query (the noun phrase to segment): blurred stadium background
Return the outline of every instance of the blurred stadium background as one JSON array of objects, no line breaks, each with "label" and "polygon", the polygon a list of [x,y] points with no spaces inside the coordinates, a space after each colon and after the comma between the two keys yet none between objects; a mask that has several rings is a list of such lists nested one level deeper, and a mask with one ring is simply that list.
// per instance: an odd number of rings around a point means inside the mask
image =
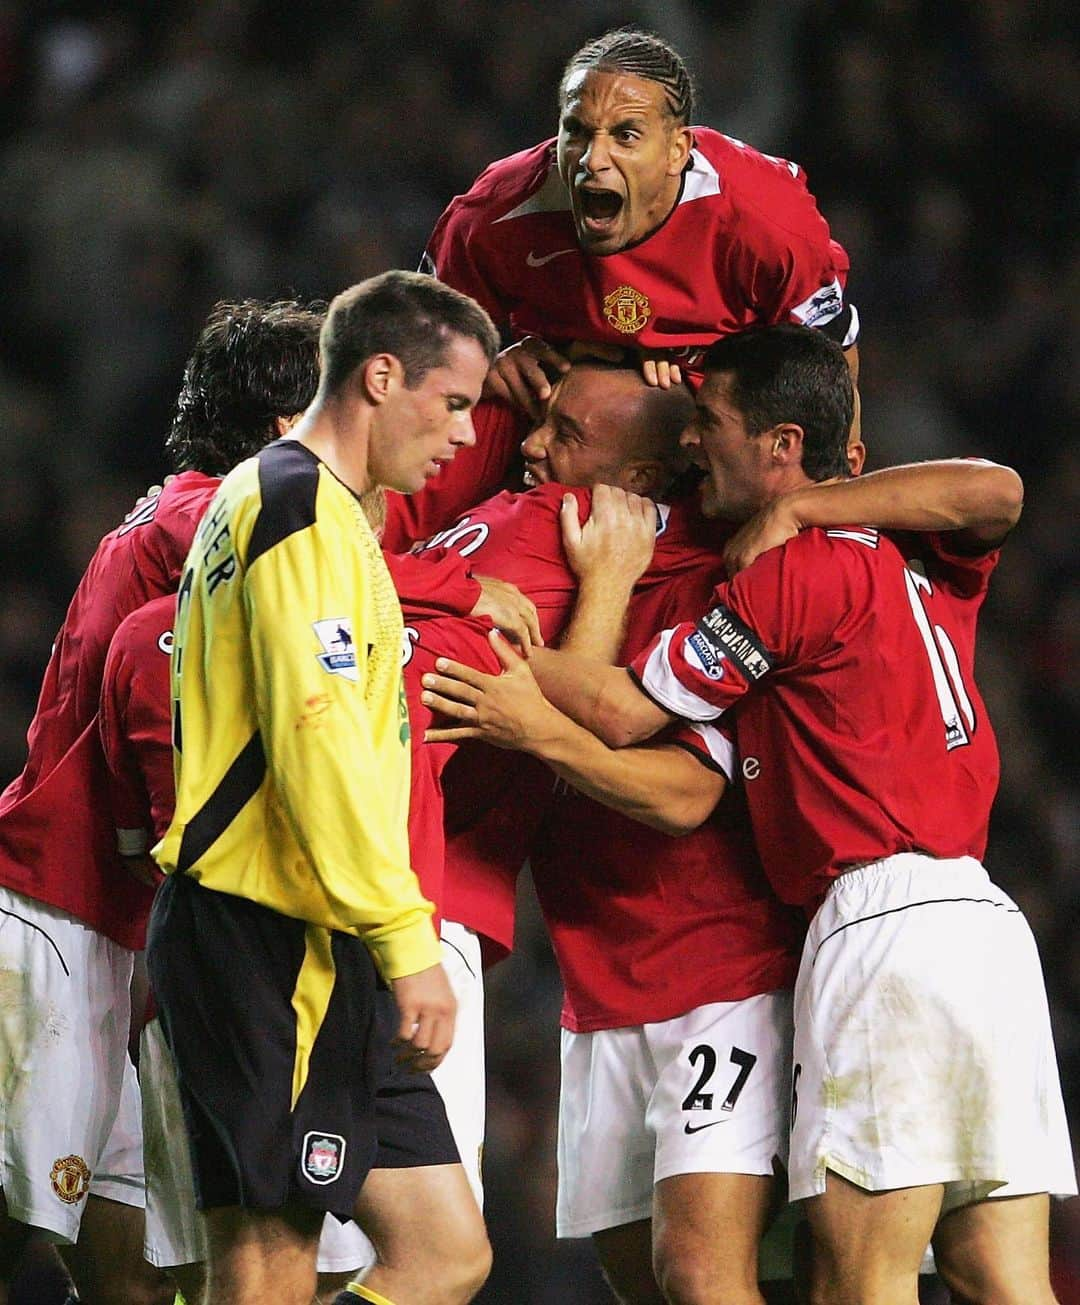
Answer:
[{"label": "blurred stadium background", "polygon": [[[1027,511],[1002,560],[983,623],[980,674],[1002,747],[1003,775],[988,860],[992,874],[1022,902],[1042,947],[1074,1134],[1080,1119],[1080,942],[1077,869],[1080,599],[1076,531],[1080,510],[1080,168],[1080,55],[1065,0],[625,0],[445,0],[313,0],[288,6],[272,0],[111,0],[103,4],[0,0],[0,439],[4,569],[0,573],[0,780],[22,767],[25,732],[53,635],[96,540],[164,470],[160,450],[189,345],[209,306],[221,296],[326,296],[386,266],[415,266],[439,210],[489,161],[554,133],[556,84],[565,58],[586,38],[628,21],[661,32],[687,56],[699,86],[698,119],[805,165],[820,206],[852,257],[851,293],[862,314],[864,429],[873,464],[974,452],[1013,464],[1027,481]],[[497,1264],[481,1301],[532,1305],[606,1301],[587,1243],[552,1242],[559,981],[533,908],[526,903],[518,955],[490,976],[488,1206]],[[1055,1211],[1055,1272],[1062,1301],[1080,1302],[1080,1201]]]}]

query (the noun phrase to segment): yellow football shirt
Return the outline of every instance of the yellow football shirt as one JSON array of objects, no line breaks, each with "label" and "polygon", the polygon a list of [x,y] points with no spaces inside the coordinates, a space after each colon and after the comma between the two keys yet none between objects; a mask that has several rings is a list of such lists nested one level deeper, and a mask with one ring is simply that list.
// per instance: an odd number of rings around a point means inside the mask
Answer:
[{"label": "yellow football shirt", "polygon": [[177,796],[174,819],[154,853],[164,872],[185,872],[207,888],[245,898],[316,926],[355,933],[365,941],[387,980],[417,972],[441,960],[431,913],[410,865],[407,830],[410,752],[408,720],[401,677],[402,616],[381,551],[356,498],[315,455],[295,440],[280,440],[227,475],[199,527],[180,586],[172,666],[174,752]]}]

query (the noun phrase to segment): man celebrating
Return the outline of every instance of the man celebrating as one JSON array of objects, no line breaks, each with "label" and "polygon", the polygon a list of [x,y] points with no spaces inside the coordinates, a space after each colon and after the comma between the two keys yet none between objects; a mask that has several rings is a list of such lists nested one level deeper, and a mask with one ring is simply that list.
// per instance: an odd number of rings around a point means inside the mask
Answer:
[{"label": "man celebrating", "polygon": [[[474,439],[470,414],[496,346],[492,324],[474,302],[426,278],[393,271],[352,288],[333,302],[321,335],[322,375],[315,400],[291,434],[227,476],[199,529],[180,588],[174,656],[174,739],[177,755],[176,813],[155,855],[168,875],[152,915],[147,957],[165,1031],[177,1064],[209,1248],[208,1299],[308,1301],[315,1288],[315,1242],[322,1211],[350,1216],[376,1153],[372,1095],[380,1071],[373,1019],[378,978],[394,990],[402,1055],[419,1070],[435,1068],[451,1044],[454,1010],[430,911],[409,865],[406,831],[409,735],[400,678],[401,614],[380,550],[357,499],[377,484],[414,492]],[[452,1165],[461,1180],[452,1192],[424,1165],[410,1197],[418,1217],[452,1206],[474,1214],[457,1229],[477,1247],[461,1280],[444,1284],[446,1302],[469,1300],[485,1277],[490,1252],[437,1095],[431,1088],[429,1140],[435,1166]],[[394,1273],[380,1267],[360,1296],[385,1301]],[[367,1212],[377,1248],[380,1210]]]},{"label": "man celebrating", "polygon": [[718,337],[757,325],[792,321],[824,329],[854,356],[859,320],[842,296],[849,262],[819,213],[798,165],[765,154],[709,128],[692,127],[693,87],[681,55],[655,34],[624,28],[590,41],[569,59],[559,89],[559,136],[490,165],[465,195],[455,198],[438,221],[425,254],[424,267],[481,302],[496,321],[520,339],[498,358],[487,392],[515,401],[536,415],[551,389],[540,362],[564,371],[567,359],[545,342],[585,340],[641,350],[646,379],[666,385],[679,380],[684,367],[696,372],[702,351]]},{"label": "man celebrating", "polygon": [[[975,623],[1000,542],[1020,514],[1020,484],[1013,472],[983,464],[979,478],[987,487],[983,526],[964,528],[949,500],[912,513],[886,494],[876,518],[885,527],[938,531],[920,537],[861,526],[867,482],[821,487],[815,483],[843,473],[852,409],[850,380],[838,350],[817,333],[784,327],[719,341],[709,352],[695,418],[683,439],[708,469],[707,506],[737,523],[768,507],[765,531],[735,543],[745,560],[772,543],[753,565],[718,590],[703,617],[663,632],[626,672],[538,652],[537,675],[547,696],[614,746],[646,738],[678,717],[708,724],[737,702],[739,766],[761,859],[777,894],[813,914],[796,985],[790,1196],[805,1203],[816,1246],[812,1300],[847,1305],[868,1300],[904,1305],[915,1302],[918,1264],[932,1237],[940,1273],[961,1298],[1052,1302],[1047,1263],[1048,1193],[1076,1192],[1040,966],[1030,931],[1016,906],[990,882],[980,863],[997,776],[997,750],[973,678]],[[522,662],[498,682],[457,667],[461,704],[432,701],[467,722],[495,719],[502,700],[529,686]],[[574,735],[548,707],[542,728],[558,751]],[[910,481],[926,474],[919,467],[898,470]]]}]

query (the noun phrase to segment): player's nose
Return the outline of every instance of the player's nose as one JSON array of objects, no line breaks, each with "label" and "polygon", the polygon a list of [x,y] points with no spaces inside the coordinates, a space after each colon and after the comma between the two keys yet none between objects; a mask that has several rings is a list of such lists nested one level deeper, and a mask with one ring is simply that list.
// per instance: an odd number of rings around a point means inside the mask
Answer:
[{"label": "player's nose", "polygon": [[522,455],[529,461],[539,461],[545,458],[547,454],[547,449],[550,432],[546,424],[544,424],[531,431],[522,442],[520,447]]}]

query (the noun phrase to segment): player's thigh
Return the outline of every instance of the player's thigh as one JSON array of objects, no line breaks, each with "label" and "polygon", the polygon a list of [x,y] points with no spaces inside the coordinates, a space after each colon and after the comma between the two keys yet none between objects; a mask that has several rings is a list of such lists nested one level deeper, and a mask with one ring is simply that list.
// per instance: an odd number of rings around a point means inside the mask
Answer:
[{"label": "player's thigh", "polygon": [[375,1168],[369,1173],[356,1204],[355,1218],[375,1247],[380,1262],[390,1268],[441,1273],[449,1262],[457,1261],[472,1265],[489,1260],[490,1252],[485,1225],[464,1169],[459,1163],[402,1168]]},{"label": "player's thigh", "polygon": [[667,1293],[677,1299],[719,1299],[717,1291],[736,1299],[739,1292],[754,1298],[757,1289],[759,1245],[780,1198],[778,1179],[767,1175],[723,1173],[687,1173],[658,1181],[654,1194],[653,1251],[656,1278]]},{"label": "player's thigh", "polygon": [[620,1305],[664,1305],[665,1298],[655,1280],[653,1270],[652,1219],[644,1219],[600,1230],[592,1234],[592,1239],[604,1276]]},{"label": "player's thigh", "polygon": [[225,1205],[205,1212],[208,1253],[208,1301],[243,1301],[270,1300],[307,1305],[316,1291],[316,1245],[322,1214],[316,1210],[293,1203],[276,1210],[257,1210]]},{"label": "player's thigh", "polygon": [[87,1199],[76,1246],[60,1246],[60,1253],[82,1297],[101,1305],[171,1305],[176,1291],[165,1273],[148,1263],[143,1256],[143,1209],[91,1195]]},{"label": "player's thigh", "polygon": [[959,1297],[975,1302],[992,1302],[996,1305],[1042,1305],[1055,1299],[1049,1281],[1049,1198],[1045,1193],[1014,1197],[992,1198],[948,1212],[940,1221],[933,1242],[938,1272]]},{"label": "player's thigh", "polygon": [[942,1184],[884,1191],[868,1191],[835,1173],[828,1172],[824,1192],[805,1201],[805,1209],[814,1242],[813,1275],[816,1299],[829,1299],[820,1292],[826,1283],[839,1301],[847,1298],[841,1292],[862,1290],[862,1299],[880,1299],[883,1305],[909,1298],[896,1292],[916,1293],[919,1269],[940,1213],[944,1188]]}]

